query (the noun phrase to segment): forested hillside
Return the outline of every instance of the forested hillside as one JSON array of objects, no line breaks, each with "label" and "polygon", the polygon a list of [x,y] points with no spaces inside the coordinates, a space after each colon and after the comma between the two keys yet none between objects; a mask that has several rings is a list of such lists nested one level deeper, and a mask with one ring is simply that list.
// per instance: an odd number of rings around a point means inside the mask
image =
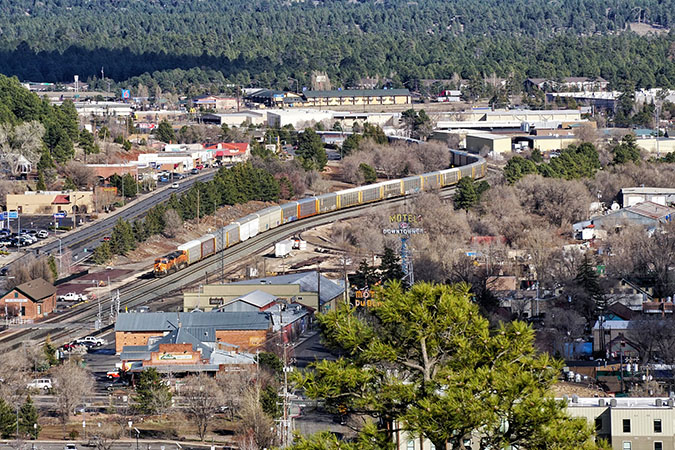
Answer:
[{"label": "forested hillside", "polygon": [[603,76],[616,84],[625,79],[643,87],[675,85],[675,34],[642,37],[626,31],[629,22],[638,21],[660,27],[670,28],[675,18],[675,0],[559,0],[553,1],[505,0],[413,1],[391,0],[291,2],[278,0],[201,0],[145,1],[137,0],[0,0],[0,72],[30,80],[70,81],[75,73],[84,78],[98,76],[103,66],[106,76],[118,81],[157,71],[200,69],[191,73],[180,71],[152,75],[164,90],[179,90],[192,78],[192,82],[222,84],[229,82],[286,87],[290,76],[307,85],[311,70],[325,71],[337,85],[351,85],[362,76],[390,77],[397,84],[420,78],[451,78],[455,73],[464,78],[489,75],[522,79],[528,76],[561,76],[572,75]]}]

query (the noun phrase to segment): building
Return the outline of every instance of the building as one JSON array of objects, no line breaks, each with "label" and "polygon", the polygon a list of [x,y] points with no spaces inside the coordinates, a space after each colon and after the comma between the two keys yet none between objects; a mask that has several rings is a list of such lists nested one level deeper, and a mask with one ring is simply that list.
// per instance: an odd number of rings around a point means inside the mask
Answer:
[{"label": "building", "polygon": [[49,215],[59,212],[66,212],[67,214],[84,213],[94,211],[94,193],[91,191],[27,191],[22,194],[7,194],[6,199],[7,210],[12,211],[16,211],[20,214]]},{"label": "building", "polygon": [[590,227],[605,229],[605,230],[628,223],[650,227],[656,227],[659,223],[671,222],[675,209],[649,201],[645,201],[628,207],[609,212],[604,215],[594,217],[587,221],[579,222],[573,225],[574,229],[579,230]]},{"label": "building", "polygon": [[237,109],[239,105],[239,99],[235,97],[226,97],[210,95],[205,95],[193,99],[193,103],[194,107],[215,110],[224,110]]},{"label": "building", "polygon": [[462,99],[462,94],[461,90],[444,90],[437,96],[436,101],[439,102],[460,102]]},{"label": "building", "polygon": [[164,336],[149,339],[148,345],[130,345],[124,346],[120,355],[122,368],[126,371],[133,373],[140,372],[149,368],[153,368],[162,373],[180,374],[205,372],[210,373],[239,370],[253,370],[256,363],[255,354],[240,351],[238,346],[216,341],[215,328],[186,329],[181,327],[173,330]]},{"label": "building", "polygon": [[246,111],[240,111],[242,112],[237,112],[218,114],[205,114],[201,116],[201,121],[206,124],[211,124],[220,126],[225,125],[232,127],[239,127],[251,125],[262,125],[266,123],[266,115],[264,112]]},{"label": "building", "polygon": [[87,118],[94,116],[102,117],[113,116],[121,117],[126,116],[130,116],[134,113],[131,105],[127,103],[115,102],[104,102],[93,101],[91,102],[75,102],[74,104],[79,116]]},{"label": "building", "polygon": [[573,99],[579,105],[590,106],[597,110],[601,110],[610,111],[614,113],[618,104],[618,100],[622,93],[618,91],[602,92],[593,92],[583,91],[581,92],[570,92],[548,93],[546,95],[546,101],[550,103],[554,102],[558,99]]},{"label": "building", "polygon": [[641,149],[649,153],[654,154],[658,157],[664,156],[668,153],[675,151],[675,138],[663,137],[655,138],[657,137],[644,137],[636,139],[636,145]]},{"label": "building", "polygon": [[632,188],[622,188],[619,195],[620,200],[623,207],[629,207],[642,202],[650,202],[665,206],[675,203],[675,188],[662,188],[640,187],[634,187]]},{"label": "building", "polygon": [[296,129],[303,129],[307,127],[312,126],[316,123],[333,119],[334,113],[330,111],[312,110],[304,110],[285,110],[267,111],[267,126],[274,128],[280,128],[289,125],[293,126]]},{"label": "building", "polygon": [[389,113],[363,112],[359,113],[345,112],[347,113],[333,112],[333,120],[340,123],[344,129],[352,129],[356,123],[362,127],[366,123],[373,125],[377,125],[383,128],[389,126],[393,126],[397,125],[400,119],[400,113]]},{"label": "building", "polygon": [[117,353],[121,353],[125,346],[144,346],[151,343],[150,338],[160,338],[181,327],[196,336],[202,336],[203,330],[213,330],[215,342],[224,342],[238,347],[244,350],[254,350],[263,346],[272,330],[272,322],[270,314],[256,311],[250,312],[211,312],[207,313],[197,311],[189,313],[155,312],[151,313],[121,313],[115,325],[115,347]]},{"label": "building", "polygon": [[318,275],[316,271],[311,271],[270,277],[245,280],[227,284],[203,285],[201,292],[187,292],[183,294],[183,310],[187,312],[196,309],[207,311],[213,310],[218,308],[255,291],[265,292],[288,304],[297,303],[316,311],[324,312],[335,309],[339,301],[342,301],[344,294],[344,287],[340,284],[321,275]]},{"label": "building", "polygon": [[341,106],[345,105],[350,106],[381,105],[407,105],[412,103],[412,98],[408,89],[384,89],[382,90],[342,90],[320,91],[305,91],[304,94],[306,101],[304,106]]},{"label": "building", "polygon": [[5,294],[0,299],[0,313],[5,319],[16,318],[19,322],[26,321],[31,322],[44,317],[53,312],[56,306],[56,287],[41,278],[40,278],[21,284]]},{"label": "building", "polygon": [[299,95],[294,93],[267,89],[259,89],[248,92],[245,98],[249,102],[271,107],[282,108],[287,107],[302,106],[304,102],[303,98]]},{"label": "building", "polygon": [[572,134],[566,133],[562,133],[558,134],[531,136],[520,139],[527,141],[530,148],[539,150],[542,153],[561,150],[578,143],[578,138]]},{"label": "building", "polygon": [[218,161],[222,164],[231,164],[239,162],[244,162],[248,160],[250,156],[250,143],[218,143],[216,144],[207,144],[204,146],[205,150],[209,151],[211,159]]},{"label": "building", "polygon": [[485,133],[473,133],[466,135],[466,148],[469,152],[478,154],[495,156],[510,152],[512,149],[510,136]]},{"label": "building", "polygon": [[531,91],[535,88],[542,90],[551,90],[558,91],[564,89],[575,89],[579,91],[606,91],[609,85],[609,82],[601,77],[566,77],[559,80],[555,80],[543,78],[528,78],[525,82],[525,89]]},{"label": "building", "polygon": [[674,409],[675,401],[671,398],[641,398],[637,397],[615,398],[581,398],[574,396],[568,400],[567,411],[572,417],[582,417],[595,427],[597,437],[608,441],[614,450],[661,450],[675,448],[675,416]]}]

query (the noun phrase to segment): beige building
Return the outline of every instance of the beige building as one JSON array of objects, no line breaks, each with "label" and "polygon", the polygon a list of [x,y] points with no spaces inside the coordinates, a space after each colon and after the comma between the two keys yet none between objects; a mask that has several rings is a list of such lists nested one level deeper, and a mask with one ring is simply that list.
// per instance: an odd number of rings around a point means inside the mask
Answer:
[{"label": "beige building", "polygon": [[658,138],[653,137],[649,138],[640,138],[636,140],[637,146],[641,149],[649,153],[657,154],[662,157],[671,152],[675,151],[675,138]]},{"label": "beige building", "polygon": [[466,134],[466,148],[469,152],[483,155],[487,154],[494,156],[510,152],[512,151],[511,139],[509,136],[486,133],[480,133],[476,134]]},{"label": "beige building", "polygon": [[565,149],[569,146],[578,143],[578,139],[575,137],[567,135],[551,135],[547,136],[536,136],[528,138],[531,143],[531,148],[540,150],[542,152],[547,152]]},{"label": "beige building", "polygon": [[94,211],[94,193],[91,191],[41,191],[37,192],[27,191],[22,194],[7,194],[6,199],[7,211],[16,211],[20,214],[52,214],[63,211],[68,214],[77,213],[82,213]]},{"label": "beige building", "polygon": [[184,293],[183,308],[185,312],[191,311],[197,308],[203,311],[210,311],[257,290],[270,294],[281,300],[298,303],[315,311],[325,312],[336,308],[337,304],[343,299],[344,289],[342,285],[321,275],[317,276],[317,271],[312,271],[269,277],[244,280],[228,284],[204,285],[200,292]]},{"label": "beige building", "polygon": [[408,89],[383,89],[381,90],[342,90],[320,91],[307,91],[303,94],[307,101],[302,106],[337,106],[346,105],[350,106],[367,105],[406,105],[412,103],[412,98]]}]

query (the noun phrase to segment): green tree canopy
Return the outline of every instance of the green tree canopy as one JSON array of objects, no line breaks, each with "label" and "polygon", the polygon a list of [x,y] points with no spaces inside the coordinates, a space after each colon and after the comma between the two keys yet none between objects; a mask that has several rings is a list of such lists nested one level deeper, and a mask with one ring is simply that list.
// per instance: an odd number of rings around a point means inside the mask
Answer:
[{"label": "green tree canopy", "polygon": [[177,142],[177,139],[174,131],[170,123],[166,120],[162,120],[159,124],[155,132],[155,137],[159,140],[166,143]]},{"label": "green tree canopy", "polygon": [[328,408],[372,416],[381,423],[380,431],[385,434],[396,421],[412,434],[426,437],[439,449],[448,443],[455,449],[466,439],[473,437],[480,440],[482,448],[503,448],[507,447],[572,449],[593,448],[592,431],[584,419],[572,419],[566,415],[563,403],[551,398],[550,389],[555,382],[562,365],[545,354],[538,354],[534,347],[534,330],[524,323],[514,322],[492,329],[470,298],[469,286],[464,284],[449,286],[420,283],[405,292],[399,283],[393,282],[376,292],[378,303],[365,313],[346,307],[319,316],[318,320],[324,341],[330,348],[340,351],[343,356],[336,361],[321,361],[313,364],[312,370],[297,377],[297,382],[311,398],[324,399]]},{"label": "green tree canopy", "polygon": [[315,169],[321,171],[325,166],[327,162],[327,156],[323,144],[319,135],[312,128],[307,128],[298,138],[298,147],[295,153],[300,157],[303,167],[306,169]]},{"label": "green tree canopy", "polygon": [[618,165],[627,163],[628,162],[632,162],[636,164],[639,164],[641,160],[640,155],[640,151],[634,134],[630,133],[623,137],[620,143],[615,146],[611,151],[613,155],[613,163]]}]

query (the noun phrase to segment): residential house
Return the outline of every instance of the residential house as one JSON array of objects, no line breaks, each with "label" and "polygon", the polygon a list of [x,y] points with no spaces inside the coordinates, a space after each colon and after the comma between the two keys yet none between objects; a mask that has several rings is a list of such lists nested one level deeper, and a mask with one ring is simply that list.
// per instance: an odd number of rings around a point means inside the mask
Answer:
[{"label": "residential house", "polygon": [[228,143],[206,144],[204,145],[205,150],[209,151],[213,160],[218,161],[222,164],[233,164],[239,162],[244,162],[248,160],[250,156],[250,144],[246,142],[247,143]]}]

